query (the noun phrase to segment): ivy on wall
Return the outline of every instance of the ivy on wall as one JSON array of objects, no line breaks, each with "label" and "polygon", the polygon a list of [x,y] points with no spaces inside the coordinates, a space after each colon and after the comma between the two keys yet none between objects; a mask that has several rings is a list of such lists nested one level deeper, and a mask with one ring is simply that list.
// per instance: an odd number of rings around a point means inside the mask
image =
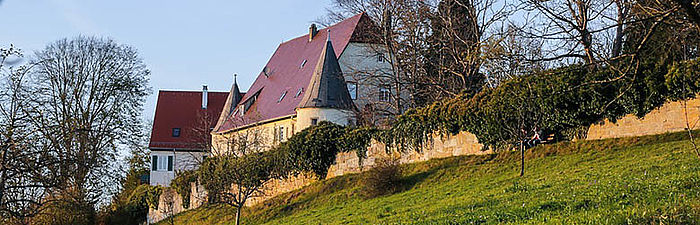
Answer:
[{"label": "ivy on wall", "polygon": [[171,182],[171,186],[182,198],[182,206],[185,208],[189,208],[190,202],[191,187],[191,183],[197,181],[196,171],[191,170],[187,171],[178,171],[177,175]]},{"label": "ivy on wall", "polygon": [[131,207],[138,208],[145,208],[147,207],[153,209],[158,209],[159,197],[162,192],[163,188],[160,186],[153,186],[143,184],[145,185],[140,185],[134,190],[128,198],[127,204]]},{"label": "ivy on wall", "polygon": [[616,70],[609,68],[591,68],[580,65],[575,65],[514,78],[503,83],[497,87],[486,89],[472,96],[464,94],[451,99],[436,102],[426,107],[410,110],[398,117],[397,121],[384,135],[384,141],[403,146],[411,146],[416,150],[432,140],[432,134],[456,134],[463,131],[475,134],[479,142],[496,150],[509,149],[525,138],[530,137],[534,128],[559,140],[573,139],[572,134],[600,120],[607,119],[614,121],[628,114],[633,114],[642,117],[667,101],[693,98],[700,90],[700,64],[698,59],[671,64],[670,69],[663,63],[649,63],[640,65],[636,73],[621,76]]}]

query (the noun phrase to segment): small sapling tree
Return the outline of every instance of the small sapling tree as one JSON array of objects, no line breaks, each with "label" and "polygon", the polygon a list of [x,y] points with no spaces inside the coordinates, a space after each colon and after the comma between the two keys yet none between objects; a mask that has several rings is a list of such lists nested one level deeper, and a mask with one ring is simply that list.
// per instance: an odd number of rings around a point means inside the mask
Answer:
[{"label": "small sapling tree", "polygon": [[199,170],[199,178],[202,185],[208,190],[210,202],[227,204],[236,208],[236,224],[240,224],[241,210],[250,198],[264,196],[265,192],[264,189],[269,180],[279,177],[280,174],[276,173],[274,152],[269,151],[265,152],[268,148],[265,143],[268,143],[262,128],[253,128],[244,130],[218,136],[218,140],[214,140],[212,151],[215,156],[206,159]]}]

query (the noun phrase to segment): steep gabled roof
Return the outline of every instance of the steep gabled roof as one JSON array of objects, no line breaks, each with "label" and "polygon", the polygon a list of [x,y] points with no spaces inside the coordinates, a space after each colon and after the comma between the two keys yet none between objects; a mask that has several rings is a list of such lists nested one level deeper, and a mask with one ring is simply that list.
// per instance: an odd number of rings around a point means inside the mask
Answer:
[{"label": "steep gabled roof", "polygon": [[[169,91],[159,90],[158,97],[149,146],[150,149],[203,150],[210,140],[209,136],[209,129],[201,126],[213,126],[217,121],[229,92],[208,92],[207,109],[202,109],[202,91]],[[180,137],[173,137],[173,128],[180,128]]]},{"label": "steep gabled roof", "polygon": [[241,117],[240,108],[236,107],[236,113],[221,119],[215,132],[225,132],[241,126],[262,121],[266,121],[296,114],[295,109],[299,106],[308,87],[315,69],[313,65],[317,65],[326,43],[327,33],[329,29],[333,32],[331,37],[335,58],[339,57],[350,42],[368,42],[368,35],[363,35],[359,32],[376,31],[372,21],[365,14],[361,13],[319,31],[310,42],[308,34],[293,39],[280,44],[277,49],[261,72],[238,105],[244,105],[245,113]]},{"label": "steep gabled roof", "polygon": [[218,117],[216,125],[214,129],[215,131],[220,129],[220,126],[224,124],[224,119],[230,117],[234,112],[237,106],[245,95],[245,92],[240,92],[239,86],[238,86],[236,78],[234,76],[234,82],[227,96],[226,100],[219,117]]},{"label": "steep gabled roof", "polygon": [[297,108],[333,108],[351,110],[356,109],[347,88],[344,77],[334,51],[330,37],[330,30],[329,32],[327,41],[320,56],[307,89],[302,100]]}]

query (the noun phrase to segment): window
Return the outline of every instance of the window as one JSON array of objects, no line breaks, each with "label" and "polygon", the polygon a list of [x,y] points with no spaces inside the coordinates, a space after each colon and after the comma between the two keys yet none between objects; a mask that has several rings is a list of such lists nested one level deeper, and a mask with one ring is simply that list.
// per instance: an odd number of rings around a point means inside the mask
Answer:
[{"label": "window", "polygon": [[278,129],[277,136],[278,134],[278,140],[281,142],[286,140],[285,130],[283,126],[280,126]]},{"label": "window", "polygon": [[357,88],[357,83],[353,82],[348,82],[346,83],[348,91],[352,100],[356,100],[357,99],[357,95],[358,91]]},{"label": "window", "polygon": [[276,143],[286,141],[286,131],[284,126],[280,126],[278,127],[274,127],[273,132],[273,141]]},{"label": "window", "polygon": [[379,101],[388,102],[390,102],[391,98],[391,93],[389,88],[387,87],[380,87],[379,92]]},{"label": "window", "polygon": [[244,105],[240,105],[238,111],[240,114],[240,116],[243,116],[245,112],[245,107]]},{"label": "window", "polygon": [[173,156],[172,156],[153,155],[152,158],[152,171],[173,171]]},{"label": "window", "polygon": [[180,128],[173,128],[172,131],[172,137],[180,137],[180,130],[181,132]]},{"label": "window", "polygon": [[308,60],[304,59],[301,64],[300,67],[300,69],[303,68],[307,61]]},{"label": "window", "polygon": [[304,88],[299,88],[297,92],[294,97],[296,98],[297,97],[302,93],[303,89]]},{"label": "window", "polygon": [[312,127],[313,125],[317,125],[318,122],[318,118],[311,118],[311,123]]},{"label": "window", "polygon": [[378,53],[376,54],[377,62],[384,62],[384,57],[382,53]]},{"label": "window", "polygon": [[277,102],[277,103],[281,102],[286,95],[287,91],[285,90],[281,95]]},{"label": "window", "polygon": [[158,169],[158,156],[154,155],[152,157],[152,171],[157,171]]}]

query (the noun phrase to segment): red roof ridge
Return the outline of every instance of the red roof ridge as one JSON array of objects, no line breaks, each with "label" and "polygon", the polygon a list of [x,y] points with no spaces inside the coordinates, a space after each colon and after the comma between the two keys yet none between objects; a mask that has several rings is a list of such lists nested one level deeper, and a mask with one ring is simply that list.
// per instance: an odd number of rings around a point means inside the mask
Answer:
[{"label": "red roof ridge", "polygon": [[[344,22],[350,21],[355,18],[357,17],[358,18],[365,14],[365,12],[363,12],[347,18],[343,20],[329,26],[321,28],[318,30],[319,32],[322,30],[326,30],[333,27],[340,25]],[[307,34],[303,34],[301,35],[285,41],[281,42],[280,45],[283,44],[302,38],[304,39],[308,38],[308,32]],[[358,20],[354,22],[357,23],[359,22],[359,18]]]},{"label": "red roof ridge", "polygon": [[[168,90],[160,89],[159,92],[171,92],[188,93],[202,93],[202,91],[201,90],[197,91],[191,90]],[[208,93],[228,93],[228,91],[214,91],[208,90]]]}]

